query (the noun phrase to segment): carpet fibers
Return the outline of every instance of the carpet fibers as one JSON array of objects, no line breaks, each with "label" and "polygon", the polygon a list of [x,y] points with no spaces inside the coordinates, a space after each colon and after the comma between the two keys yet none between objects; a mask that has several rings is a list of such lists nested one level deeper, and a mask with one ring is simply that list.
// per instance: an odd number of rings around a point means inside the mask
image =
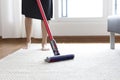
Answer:
[{"label": "carpet fibers", "polygon": [[[57,44],[59,50],[61,54],[75,54],[75,58],[72,60],[58,62],[52,63],[48,63],[44,62],[44,60],[46,57],[53,56],[53,54],[52,50],[48,51],[42,51],[40,50],[41,46],[41,44],[31,44],[30,48],[28,49],[21,49],[6,57],[0,60],[0,80],[120,80],[120,44],[116,44],[116,46],[114,50],[112,50],[110,49],[110,45],[106,43],[100,43],[96,44],[92,43],[80,44],[66,44],[62,43],[64,44]],[[50,45],[47,46],[51,49]]]}]

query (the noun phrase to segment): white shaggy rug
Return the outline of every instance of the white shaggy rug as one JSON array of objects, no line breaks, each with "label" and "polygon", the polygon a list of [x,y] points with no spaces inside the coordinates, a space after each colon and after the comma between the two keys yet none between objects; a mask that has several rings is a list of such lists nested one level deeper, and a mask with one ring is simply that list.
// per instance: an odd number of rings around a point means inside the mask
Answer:
[{"label": "white shaggy rug", "polygon": [[58,48],[61,54],[75,54],[75,58],[74,60],[62,61],[63,62],[48,63],[44,62],[44,59],[48,56],[53,56],[53,54],[52,50],[48,51],[42,51],[40,50],[41,46],[41,44],[32,44],[30,48],[26,50],[25,49],[21,49],[6,57],[0,60],[0,80],[120,80],[120,44],[116,44],[116,48],[115,50],[111,50],[110,47],[110,45],[105,43],[106,44],[66,44],[62,43],[64,44],[57,44],[58,46]]}]

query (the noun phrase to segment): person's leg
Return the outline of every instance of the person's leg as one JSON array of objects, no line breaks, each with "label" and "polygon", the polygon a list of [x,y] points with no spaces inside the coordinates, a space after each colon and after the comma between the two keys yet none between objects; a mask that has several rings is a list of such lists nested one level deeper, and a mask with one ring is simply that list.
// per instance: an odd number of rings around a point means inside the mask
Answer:
[{"label": "person's leg", "polygon": [[48,48],[47,47],[47,33],[43,20],[41,22],[42,36],[42,50],[45,51],[50,49]]},{"label": "person's leg", "polygon": [[31,42],[31,36],[32,24],[32,18],[25,17],[25,24],[26,36],[26,48],[28,48],[28,47]]}]

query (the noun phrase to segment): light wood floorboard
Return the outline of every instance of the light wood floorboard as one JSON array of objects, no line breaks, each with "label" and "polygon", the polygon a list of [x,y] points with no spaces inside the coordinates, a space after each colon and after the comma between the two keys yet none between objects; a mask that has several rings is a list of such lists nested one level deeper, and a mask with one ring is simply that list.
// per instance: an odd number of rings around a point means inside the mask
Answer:
[{"label": "light wood floorboard", "polygon": [[[97,36],[61,36],[63,37],[59,36],[61,37],[54,37],[57,43],[109,43],[109,36],[99,36],[101,37]],[[21,38],[23,39],[19,38],[21,39],[13,39],[15,38],[9,39],[2,39],[0,36],[0,59],[1,59],[10,54],[25,46],[25,39]],[[32,39],[32,43],[41,43],[41,39]],[[116,42],[120,42],[120,36],[117,36],[116,38]]]}]

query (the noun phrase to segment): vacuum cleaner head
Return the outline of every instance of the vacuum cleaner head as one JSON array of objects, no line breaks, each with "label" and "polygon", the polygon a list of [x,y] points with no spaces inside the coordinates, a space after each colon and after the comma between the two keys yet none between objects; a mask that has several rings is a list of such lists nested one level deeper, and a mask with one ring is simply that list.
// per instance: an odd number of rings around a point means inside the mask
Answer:
[{"label": "vacuum cleaner head", "polygon": [[54,62],[56,62],[61,61],[74,59],[74,55],[72,54],[68,54],[70,55],[57,55],[53,57],[48,57],[44,60],[49,63]]}]

